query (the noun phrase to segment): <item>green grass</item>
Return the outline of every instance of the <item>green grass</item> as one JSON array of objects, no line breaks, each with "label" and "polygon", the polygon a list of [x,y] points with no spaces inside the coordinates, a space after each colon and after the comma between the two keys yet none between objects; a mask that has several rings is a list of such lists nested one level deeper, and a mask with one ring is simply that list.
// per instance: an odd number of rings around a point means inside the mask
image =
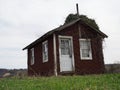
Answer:
[{"label": "green grass", "polygon": [[50,77],[27,77],[21,78],[17,77],[9,78],[4,78],[0,79],[0,90],[120,90],[120,74],[105,74],[101,75],[96,75],[80,76],[66,76]]}]

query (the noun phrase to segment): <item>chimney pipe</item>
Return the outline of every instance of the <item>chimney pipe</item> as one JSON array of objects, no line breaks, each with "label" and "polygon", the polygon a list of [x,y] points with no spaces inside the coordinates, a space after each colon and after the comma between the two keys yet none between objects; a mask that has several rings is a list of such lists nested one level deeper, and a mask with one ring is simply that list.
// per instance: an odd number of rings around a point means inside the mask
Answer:
[{"label": "chimney pipe", "polygon": [[79,7],[77,2],[76,7],[78,17],[79,15]]}]

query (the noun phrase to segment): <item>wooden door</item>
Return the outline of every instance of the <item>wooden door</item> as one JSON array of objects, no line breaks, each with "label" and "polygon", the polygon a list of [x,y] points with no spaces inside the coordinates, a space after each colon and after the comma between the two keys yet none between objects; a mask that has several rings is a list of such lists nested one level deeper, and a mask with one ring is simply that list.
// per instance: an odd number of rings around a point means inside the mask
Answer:
[{"label": "wooden door", "polygon": [[72,45],[71,38],[60,38],[59,41],[60,46],[59,44],[60,58],[60,71],[62,72],[69,71],[73,71],[73,63],[72,56],[73,58],[72,53]]}]

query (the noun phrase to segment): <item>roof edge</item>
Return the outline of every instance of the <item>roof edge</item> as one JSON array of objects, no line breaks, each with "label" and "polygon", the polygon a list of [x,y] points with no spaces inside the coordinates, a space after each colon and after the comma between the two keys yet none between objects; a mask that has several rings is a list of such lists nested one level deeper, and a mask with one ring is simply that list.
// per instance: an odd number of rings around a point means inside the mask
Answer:
[{"label": "roof edge", "polygon": [[34,41],[30,44],[21,50],[24,50],[30,48],[41,41],[45,38],[46,38],[51,35],[58,31],[60,31],[70,26],[75,24],[76,23],[81,20],[82,22],[97,32],[103,36],[103,38],[108,38],[108,36],[101,31],[97,29],[85,22],[80,18],[77,19],[67,24],[63,25],[59,27],[49,31],[36,40]]},{"label": "roof edge", "polygon": [[100,30],[93,27],[94,26],[89,25],[89,23],[85,22],[81,19],[82,23],[83,22],[88,26],[93,29],[97,32],[103,36],[105,37],[103,38],[108,38],[108,36]]},{"label": "roof edge", "polygon": [[36,44],[42,40],[42,38],[46,38],[47,36],[51,35],[57,31],[63,30],[64,29],[74,24],[80,20],[80,18],[78,19],[73,21],[67,24],[63,25],[59,27],[49,31],[36,40],[34,41],[30,44],[21,50],[29,49],[27,48],[29,48]]}]

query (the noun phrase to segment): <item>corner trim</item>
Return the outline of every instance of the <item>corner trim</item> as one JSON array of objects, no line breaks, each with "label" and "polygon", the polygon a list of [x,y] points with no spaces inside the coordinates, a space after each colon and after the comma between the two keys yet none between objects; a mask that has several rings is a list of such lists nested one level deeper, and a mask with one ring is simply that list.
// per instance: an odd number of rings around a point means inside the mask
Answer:
[{"label": "corner trim", "polygon": [[54,57],[54,73],[56,77],[58,75],[57,70],[57,61],[56,48],[56,36],[57,35],[53,34],[53,45]]}]

